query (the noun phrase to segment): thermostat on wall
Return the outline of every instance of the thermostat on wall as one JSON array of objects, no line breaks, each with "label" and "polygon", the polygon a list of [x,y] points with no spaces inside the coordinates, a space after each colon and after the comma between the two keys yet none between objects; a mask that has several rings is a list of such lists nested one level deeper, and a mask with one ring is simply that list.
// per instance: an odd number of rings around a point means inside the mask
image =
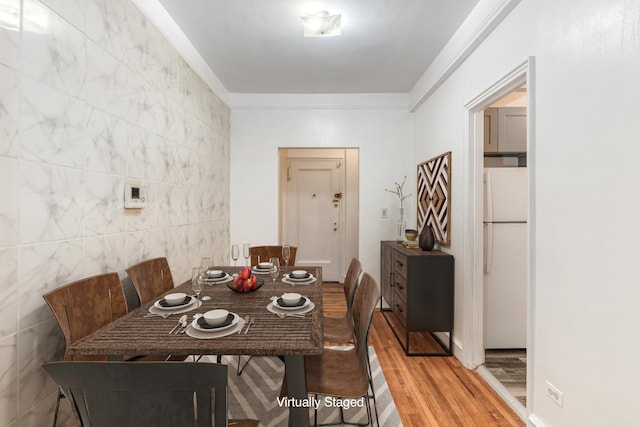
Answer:
[{"label": "thermostat on wall", "polygon": [[144,208],[146,205],[146,188],[142,185],[141,181],[132,179],[127,179],[125,182],[125,191],[124,208]]}]

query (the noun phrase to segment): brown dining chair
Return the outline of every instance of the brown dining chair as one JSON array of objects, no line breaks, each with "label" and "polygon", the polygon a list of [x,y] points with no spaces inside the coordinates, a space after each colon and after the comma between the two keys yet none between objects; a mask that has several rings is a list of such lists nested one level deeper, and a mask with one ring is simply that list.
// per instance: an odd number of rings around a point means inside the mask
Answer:
[{"label": "brown dining chair", "polygon": [[[51,309],[63,333],[67,347],[73,343],[125,314],[127,310],[124,294],[117,273],[108,273],[83,279],[60,287],[47,293],[43,297]],[[65,349],[64,360],[107,360],[106,356],[71,355]],[[60,400],[64,396],[59,389],[54,414],[53,426],[56,427],[59,410]]]},{"label": "brown dining chair", "polygon": [[[67,347],[91,333],[108,324],[127,313],[127,306],[124,292],[117,273],[113,272],[86,278],[60,287],[47,293],[43,297],[52,311],[63,333]],[[168,358],[172,360],[184,360],[183,356],[126,356],[122,357],[128,361],[143,361],[164,360]],[[108,356],[72,355],[65,349],[64,360],[101,361],[106,361]],[[60,401],[63,396],[59,391],[56,402],[53,425],[56,427]]]},{"label": "brown dining chair", "polygon": [[[285,266],[285,262],[282,256],[282,246],[251,246],[250,250],[251,260],[251,265],[254,266],[258,264],[258,258],[262,262],[268,262],[271,257],[278,257],[280,261],[280,266],[283,267]],[[287,265],[291,266],[295,265],[296,256],[297,250],[297,246],[290,246],[290,258]]]},{"label": "brown dining chair", "polygon": [[76,416],[83,427],[129,427],[150,426],[159,427],[188,426],[203,427],[222,426],[251,427],[260,425],[257,420],[227,420],[227,389],[228,385],[227,366],[222,364],[202,363],[149,362],[143,363],[66,361],[45,363],[43,367],[69,398]]},{"label": "brown dining chair", "polygon": [[126,269],[126,271],[130,278],[135,288],[139,298],[140,304],[144,304],[174,288],[174,284],[168,262],[165,257],[160,257],[141,262]]},{"label": "brown dining chair", "polygon": [[[112,272],[83,279],[60,287],[47,293],[43,296],[51,309],[63,333],[67,346],[71,344],[120,317],[127,313],[127,308],[124,293],[117,273]],[[69,355],[65,350],[64,360],[106,360],[106,356]]]},{"label": "brown dining chair", "polygon": [[[369,398],[373,400],[377,424],[379,425],[376,401],[371,372],[369,367],[368,338],[374,310],[379,299],[380,293],[377,283],[368,273],[364,273],[355,293],[353,305],[353,320],[355,328],[355,345],[347,350],[324,348],[320,355],[305,356],[305,368],[308,393],[311,393],[342,398],[358,398],[362,397],[366,398],[367,420],[367,425],[372,423],[371,409]],[[314,418],[315,425],[317,425],[317,409]],[[344,417],[341,409],[341,422],[344,423]]]},{"label": "brown dining chair", "polygon": [[362,270],[362,264],[354,257],[350,263],[343,284],[343,290],[347,307],[346,313],[341,316],[323,316],[323,334],[325,342],[338,343],[354,343],[354,329],[352,315],[352,307],[356,289],[358,285],[358,280]]},{"label": "brown dining chair", "polygon": [[[254,266],[261,262],[268,262],[271,257],[278,257],[281,267],[285,267],[285,262],[282,256],[282,246],[251,246],[250,250],[251,258],[251,265]],[[243,364],[240,355],[238,355],[237,375],[241,375],[246,366],[252,358],[251,355]],[[297,246],[290,246],[290,257],[288,263],[289,267],[295,265],[295,262],[297,250]]]}]

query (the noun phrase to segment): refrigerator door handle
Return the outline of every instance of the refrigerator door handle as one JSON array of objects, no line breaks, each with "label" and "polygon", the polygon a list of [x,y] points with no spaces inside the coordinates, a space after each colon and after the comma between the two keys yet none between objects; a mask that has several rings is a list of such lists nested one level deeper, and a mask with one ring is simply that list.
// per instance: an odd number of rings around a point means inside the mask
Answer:
[{"label": "refrigerator door handle", "polygon": [[486,223],[485,226],[487,227],[486,246],[486,255],[485,259],[486,259],[484,267],[484,274],[491,274],[493,263],[493,223]]},{"label": "refrigerator door handle", "polygon": [[484,183],[485,185],[485,198],[484,203],[487,205],[485,206],[486,212],[486,216],[483,221],[491,223],[493,220],[493,208],[492,191],[492,187],[491,172],[486,170]]}]

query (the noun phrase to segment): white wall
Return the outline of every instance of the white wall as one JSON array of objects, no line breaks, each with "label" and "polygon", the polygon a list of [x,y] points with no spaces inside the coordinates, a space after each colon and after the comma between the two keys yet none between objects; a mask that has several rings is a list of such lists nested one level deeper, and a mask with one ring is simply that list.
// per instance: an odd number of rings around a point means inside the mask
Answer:
[{"label": "white wall", "polygon": [[[190,268],[205,254],[221,262],[228,249],[229,153],[229,109],[129,1],[66,0],[62,1],[2,0],[0,10],[0,426],[51,425],[57,388],[40,367],[44,361],[60,359],[64,350],[64,339],[42,295],[64,284],[96,274],[115,270],[123,280],[128,266],[150,257],[167,256],[176,283],[187,280]],[[124,213],[124,177],[141,178],[148,186],[148,206],[137,216]],[[62,401],[63,419],[69,420],[70,408],[66,400]]]},{"label": "white wall", "polygon": [[[636,122],[639,115],[640,83],[640,0],[587,0],[579,2],[564,0],[522,0],[495,30],[417,110],[415,118],[416,162],[452,150],[452,252],[456,257],[456,337],[462,338],[459,328],[466,314],[461,310],[466,287],[461,269],[465,263],[463,249],[465,224],[461,223],[464,205],[464,106],[531,55],[535,57],[534,106],[534,135],[529,162],[533,175],[533,260],[531,275],[533,290],[533,350],[528,355],[533,367],[533,395],[528,397],[532,418],[538,426],[637,426],[637,389],[640,382],[640,343],[637,339],[640,322],[640,282],[637,265],[640,207],[637,198],[640,169],[636,166],[640,151]],[[544,396],[547,379],[564,393],[563,409]]]},{"label": "white wall", "polygon": [[[394,238],[395,221],[399,204],[394,195],[385,192],[384,187],[393,188],[394,181],[401,181],[404,175],[408,175],[406,188],[415,195],[415,166],[412,159],[412,135],[411,116],[406,109],[384,109],[360,107],[355,109],[337,107],[324,109],[261,108],[253,109],[231,107],[231,239],[233,243],[278,244],[278,147],[360,147],[360,220],[359,255],[364,269],[379,278],[379,263],[380,241]],[[384,206],[391,212],[388,219],[380,219],[380,210]],[[405,199],[405,206],[413,206],[415,198]],[[310,101],[302,96],[295,101],[301,103]]]}]

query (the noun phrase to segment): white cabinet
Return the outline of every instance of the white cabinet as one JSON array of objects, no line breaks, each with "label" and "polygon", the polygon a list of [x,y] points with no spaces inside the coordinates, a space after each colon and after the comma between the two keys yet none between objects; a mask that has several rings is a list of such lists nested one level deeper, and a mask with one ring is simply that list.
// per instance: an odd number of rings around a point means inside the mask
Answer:
[{"label": "white cabinet", "polygon": [[526,129],[527,119],[526,108],[498,108],[498,152],[526,152],[527,147],[526,140]]},{"label": "white cabinet", "polygon": [[484,153],[494,153],[498,152],[498,113],[497,108],[488,108],[484,110]]},{"label": "white cabinet", "polygon": [[526,108],[514,107],[505,107],[503,108],[488,108],[484,110],[484,149],[485,153],[523,153],[527,151],[526,129],[527,117]]}]

